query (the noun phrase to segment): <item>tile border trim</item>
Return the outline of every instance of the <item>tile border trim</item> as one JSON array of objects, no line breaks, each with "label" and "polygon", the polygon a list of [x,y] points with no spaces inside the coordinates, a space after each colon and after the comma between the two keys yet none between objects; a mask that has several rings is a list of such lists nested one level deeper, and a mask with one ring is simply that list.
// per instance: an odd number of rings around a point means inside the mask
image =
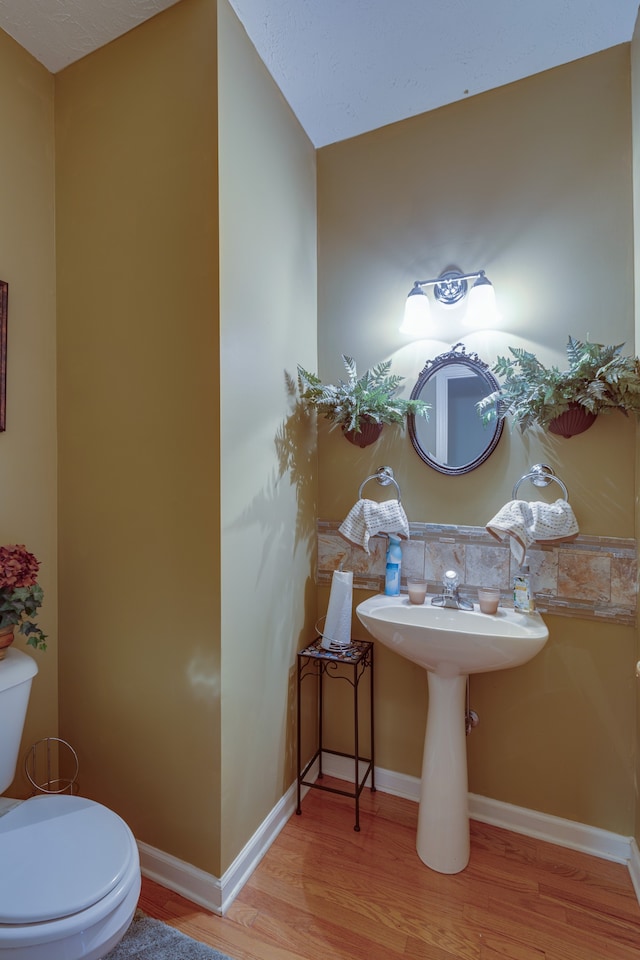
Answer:
[{"label": "tile border trim", "polygon": [[[573,541],[532,545],[528,553],[537,611],[555,615],[632,626],[636,626],[638,583],[637,543],[634,538],[618,538],[580,535]],[[403,590],[408,575],[427,579],[429,594],[438,592],[443,571],[453,566],[461,575],[461,594],[475,600],[478,585],[499,586],[503,605],[512,605],[511,583],[517,568],[507,543],[500,543],[482,527],[442,524],[410,523],[410,540],[402,540],[403,558]],[[342,562],[345,569],[353,569],[355,589],[379,592],[383,589],[386,536],[371,538],[369,554],[341,536],[338,521],[319,520],[317,524],[317,585],[330,584],[333,572]]]}]

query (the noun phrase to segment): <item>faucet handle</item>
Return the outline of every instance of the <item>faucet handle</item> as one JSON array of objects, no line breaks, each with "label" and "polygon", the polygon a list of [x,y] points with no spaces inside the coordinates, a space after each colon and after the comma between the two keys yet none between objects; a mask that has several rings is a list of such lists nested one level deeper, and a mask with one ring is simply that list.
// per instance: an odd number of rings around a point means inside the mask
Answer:
[{"label": "faucet handle", "polygon": [[444,587],[453,590],[459,585],[459,576],[455,570],[447,570],[444,574],[442,582]]}]

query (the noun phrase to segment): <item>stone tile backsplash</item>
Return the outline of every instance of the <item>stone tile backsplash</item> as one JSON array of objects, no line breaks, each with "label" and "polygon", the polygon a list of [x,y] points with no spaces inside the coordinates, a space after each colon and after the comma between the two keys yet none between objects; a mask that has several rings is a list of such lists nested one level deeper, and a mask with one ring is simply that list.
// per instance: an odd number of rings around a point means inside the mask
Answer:
[{"label": "stone tile backsplash", "polygon": [[[580,536],[572,542],[531,546],[528,552],[532,585],[538,611],[633,625],[636,621],[637,581],[637,552],[635,539]],[[405,589],[407,577],[425,578],[429,584],[429,593],[439,593],[442,576],[447,569],[458,570],[461,580],[461,594],[475,600],[478,585],[500,587],[503,605],[512,603],[512,579],[517,571],[508,543],[500,544],[482,527],[410,523],[410,540],[402,540],[402,584]],[[354,571],[354,587],[374,591],[383,590],[387,539],[383,536],[372,538],[369,543],[370,553],[344,539],[338,532],[339,522],[320,520],[318,524],[318,583],[330,583],[332,572],[342,564],[344,569]]]}]

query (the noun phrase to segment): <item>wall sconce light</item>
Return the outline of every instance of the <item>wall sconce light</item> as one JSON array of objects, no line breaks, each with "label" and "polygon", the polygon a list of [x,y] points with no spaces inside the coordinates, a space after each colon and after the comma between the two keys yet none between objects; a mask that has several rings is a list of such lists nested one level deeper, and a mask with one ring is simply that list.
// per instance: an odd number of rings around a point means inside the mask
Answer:
[{"label": "wall sconce light", "polygon": [[[467,307],[467,316],[474,326],[491,326],[497,317],[494,288],[486,276],[484,270],[465,274],[455,268],[448,268],[437,278],[415,282],[407,297],[403,321],[400,328],[401,332],[414,336],[429,336],[430,302],[425,288],[433,286],[433,293],[436,300],[446,306],[457,304],[469,293],[469,301]],[[469,280],[475,281],[469,290]]]}]

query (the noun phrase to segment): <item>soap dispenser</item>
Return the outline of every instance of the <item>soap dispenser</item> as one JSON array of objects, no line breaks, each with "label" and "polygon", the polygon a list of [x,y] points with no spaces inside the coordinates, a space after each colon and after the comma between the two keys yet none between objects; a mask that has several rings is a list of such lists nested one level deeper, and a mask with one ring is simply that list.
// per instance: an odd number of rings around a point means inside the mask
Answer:
[{"label": "soap dispenser", "polygon": [[535,608],[533,594],[531,588],[531,580],[529,568],[528,557],[525,556],[519,572],[514,578],[513,583],[513,594],[514,610],[523,613],[533,613]]},{"label": "soap dispenser", "polygon": [[390,596],[398,596],[400,592],[401,564],[402,556],[400,539],[393,535],[389,535],[389,543],[386,555],[385,588],[385,595]]}]

